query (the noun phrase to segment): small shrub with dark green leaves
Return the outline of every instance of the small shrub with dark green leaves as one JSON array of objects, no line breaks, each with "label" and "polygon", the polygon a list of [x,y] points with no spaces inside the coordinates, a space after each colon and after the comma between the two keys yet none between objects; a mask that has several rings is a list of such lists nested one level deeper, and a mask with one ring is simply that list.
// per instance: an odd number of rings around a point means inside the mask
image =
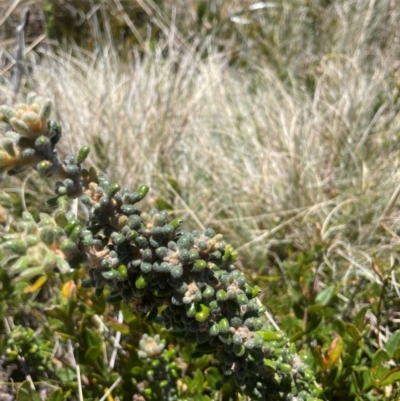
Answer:
[{"label": "small shrub with dark green leaves", "polygon": [[[276,331],[266,317],[266,309],[258,299],[259,289],[250,285],[243,273],[235,268],[236,252],[211,228],[200,231],[185,232],[179,219],[170,220],[167,212],[152,210],[144,212],[136,207],[148,192],[148,187],[143,184],[133,191],[109,180],[106,175],[92,167],[88,170],[82,166],[90,150],[84,145],[77,154],[70,154],[62,161],[55,148],[61,136],[61,126],[50,119],[51,102],[30,93],[27,105],[18,105],[15,110],[7,106],[0,107],[1,118],[14,129],[7,132],[0,142],[0,170],[14,175],[30,166],[43,176],[56,179],[56,196],[49,203],[57,207],[53,215],[41,214],[37,223],[27,211],[17,231],[4,236],[0,244],[0,249],[6,256],[1,262],[13,276],[31,277],[57,270],[62,273],[85,266],[89,276],[81,285],[86,288],[93,288],[98,296],[108,290],[107,303],[123,302],[130,304],[148,322],[154,321],[162,324],[185,343],[196,344],[192,357],[213,354],[220,362],[223,381],[233,383],[238,393],[246,394],[255,400],[316,400],[322,390],[315,382],[313,374],[299,358],[294,347],[283,332]],[[164,352],[164,345],[157,336],[152,338],[144,336],[140,341],[139,358],[148,360]],[[154,359],[150,364],[153,378],[163,370],[164,380],[175,379],[170,358]],[[81,219],[69,210],[69,199],[78,198],[87,209],[87,222]],[[170,384],[166,383],[168,397],[175,397]]]}]

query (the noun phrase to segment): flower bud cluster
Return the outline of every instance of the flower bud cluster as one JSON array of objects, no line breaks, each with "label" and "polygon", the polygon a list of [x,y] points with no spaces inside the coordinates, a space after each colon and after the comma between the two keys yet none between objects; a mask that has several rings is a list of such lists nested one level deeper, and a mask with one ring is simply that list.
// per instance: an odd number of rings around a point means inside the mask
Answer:
[{"label": "flower bud cluster", "polygon": [[49,120],[52,105],[51,101],[32,93],[28,95],[27,104],[18,104],[15,109],[5,105],[0,106],[0,120],[10,124],[14,131],[8,131],[0,142],[0,172],[6,171],[10,174],[15,174],[30,166],[35,167],[42,175],[47,175],[52,171],[55,153],[54,148],[61,137],[61,126],[54,121]]},{"label": "flower bud cluster", "polygon": [[153,337],[143,333],[141,340],[139,342],[139,349],[138,354],[139,358],[143,359],[150,358],[156,358],[161,355],[165,348],[165,341],[161,340],[158,334]]},{"label": "flower bud cluster", "polygon": [[17,325],[12,328],[12,330],[6,334],[5,341],[6,348],[5,355],[7,362],[16,361],[23,357],[27,364],[31,364],[38,367],[38,369],[42,371],[49,370],[51,371],[54,367],[49,356],[51,351],[47,346],[36,341],[34,332],[31,328],[27,328]]},{"label": "flower bud cluster", "polygon": [[135,377],[143,379],[135,383],[138,392],[142,398],[145,397],[146,400],[165,400],[178,401],[182,400],[181,393],[184,389],[179,387],[181,373],[179,367],[177,360],[177,354],[175,349],[165,349],[165,340],[161,340],[159,334],[152,337],[144,333],[139,343],[138,357],[142,360],[143,364],[140,368],[136,368]]},{"label": "flower bud cluster", "polygon": [[49,119],[52,106],[51,100],[38,96],[34,93],[29,93],[26,104],[18,104],[14,109],[6,105],[0,106],[0,120],[9,124],[14,131],[8,131],[0,141],[0,173],[6,172],[10,175],[16,174],[28,167],[34,167],[43,177],[53,176],[62,180],[56,183],[56,195],[67,195],[71,198],[81,195],[82,191],[82,177],[81,164],[87,157],[90,149],[86,146],[82,147],[77,155],[69,155],[65,161],[61,161],[56,151],[55,146],[61,138],[61,126],[55,121]]}]

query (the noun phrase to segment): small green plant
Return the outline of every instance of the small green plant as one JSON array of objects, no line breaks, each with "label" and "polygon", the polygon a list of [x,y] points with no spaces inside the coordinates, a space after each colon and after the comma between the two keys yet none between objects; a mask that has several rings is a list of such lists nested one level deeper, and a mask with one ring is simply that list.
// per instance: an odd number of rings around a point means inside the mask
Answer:
[{"label": "small green plant", "polygon": [[[136,207],[149,191],[147,185],[141,185],[134,191],[111,182],[106,175],[92,167],[87,169],[82,166],[90,151],[87,146],[61,160],[55,147],[62,134],[60,125],[50,119],[51,101],[30,93],[27,104],[17,106],[15,110],[7,106],[0,106],[1,119],[14,129],[6,133],[0,144],[0,169],[14,175],[31,166],[43,177],[53,177],[56,181],[56,197],[48,201],[57,208],[52,215],[41,213],[38,222],[26,211],[18,230],[3,237],[0,249],[7,256],[1,261],[11,275],[31,278],[57,270],[62,273],[85,266],[89,277],[81,285],[86,288],[94,288],[96,295],[101,296],[104,290],[108,291],[107,303],[129,303],[148,322],[154,321],[163,325],[184,342],[196,344],[192,357],[212,354],[220,361],[222,380],[235,386],[238,393],[246,394],[255,400],[316,400],[322,390],[315,383],[313,374],[299,358],[294,347],[283,332],[277,331],[267,318],[265,308],[258,299],[259,289],[249,285],[244,274],[235,268],[236,251],[224,241],[222,235],[209,228],[202,231],[185,232],[179,219],[169,221],[168,212],[152,210],[145,213]],[[164,345],[156,338],[143,337],[140,343],[139,358],[148,359],[163,352]],[[70,212],[70,200],[76,198],[87,208],[87,221]],[[168,358],[161,363],[163,370],[169,366]]]}]

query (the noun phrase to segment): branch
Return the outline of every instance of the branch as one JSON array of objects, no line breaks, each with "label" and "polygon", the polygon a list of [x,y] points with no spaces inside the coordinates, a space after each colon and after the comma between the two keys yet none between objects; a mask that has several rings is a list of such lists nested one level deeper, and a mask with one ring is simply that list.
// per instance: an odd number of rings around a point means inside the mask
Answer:
[{"label": "branch", "polygon": [[11,106],[14,102],[17,95],[19,91],[23,66],[22,58],[23,58],[25,46],[25,42],[24,35],[29,23],[30,11],[28,8],[25,13],[22,22],[18,25],[16,29],[17,35],[17,40],[15,62],[15,66],[13,80],[13,84],[12,93],[10,97],[9,103]]}]

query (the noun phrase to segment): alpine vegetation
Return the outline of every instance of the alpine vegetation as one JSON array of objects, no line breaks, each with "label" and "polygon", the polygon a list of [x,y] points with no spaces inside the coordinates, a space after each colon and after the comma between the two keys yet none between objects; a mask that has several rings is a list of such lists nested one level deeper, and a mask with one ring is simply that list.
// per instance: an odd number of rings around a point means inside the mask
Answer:
[{"label": "alpine vegetation", "polygon": [[[34,168],[41,176],[55,179],[55,197],[48,202],[56,208],[53,214],[40,214],[39,223],[26,211],[18,231],[5,236],[0,246],[8,256],[3,261],[11,275],[31,277],[56,269],[62,272],[85,265],[88,277],[81,286],[94,289],[98,296],[107,288],[109,303],[124,302],[132,306],[144,320],[162,322],[168,330],[185,342],[197,344],[193,358],[212,353],[220,361],[224,380],[234,383],[239,393],[245,394],[256,400],[317,400],[322,391],[316,384],[312,373],[302,361],[284,333],[275,329],[258,297],[260,288],[250,286],[242,272],[235,268],[236,251],[224,239],[211,228],[189,232],[183,229],[181,219],[171,220],[166,211],[141,211],[136,205],[147,195],[148,187],[142,184],[133,191],[109,180],[105,174],[93,167],[85,168],[83,164],[89,153],[87,145],[62,160],[55,148],[61,136],[61,126],[50,119],[51,101],[31,93],[26,103],[14,107],[0,106],[0,118],[12,127],[0,141],[0,170],[9,174],[17,174],[27,168]],[[165,345],[157,336],[153,338],[145,335],[140,342],[139,358],[144,359],[163,354]],[[87,208],[87,220],[71,212],[70,203],[74,198]]]}]

